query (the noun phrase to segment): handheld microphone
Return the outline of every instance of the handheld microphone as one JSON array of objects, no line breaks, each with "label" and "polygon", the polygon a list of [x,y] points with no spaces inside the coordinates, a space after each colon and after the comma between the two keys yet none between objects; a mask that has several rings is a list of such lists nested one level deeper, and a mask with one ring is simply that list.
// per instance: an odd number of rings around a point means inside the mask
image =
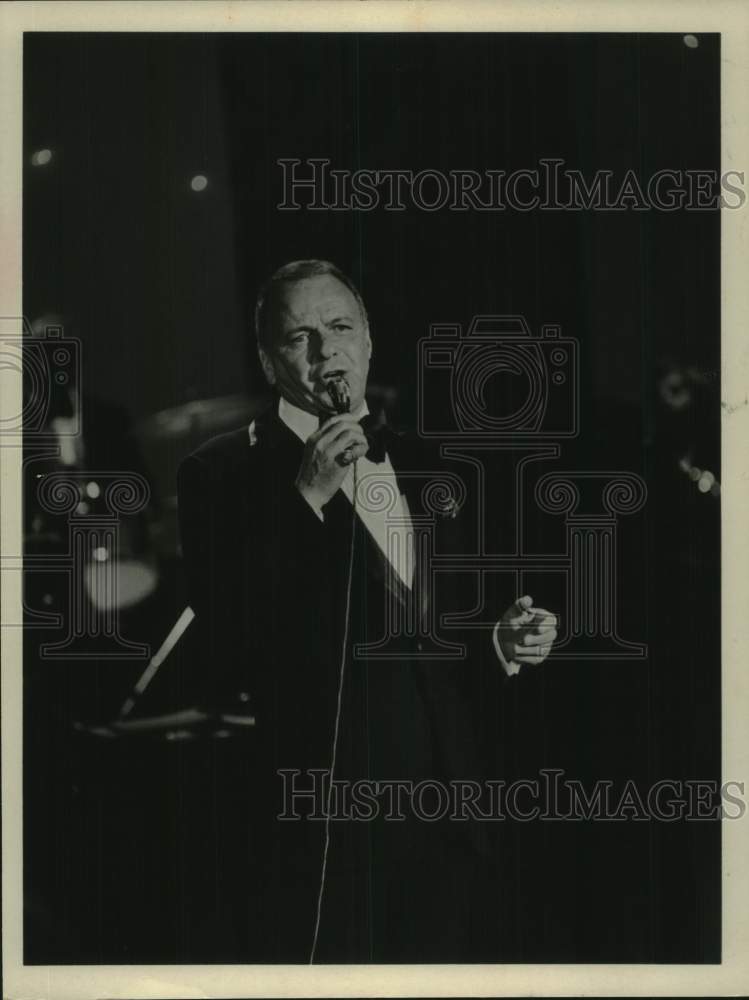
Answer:
[{"label": "handheld microphone", "polygon": [[349,386],[343,374],[337,373],[331,375],[326,381],[326,386],[334,408],[338,414],[349,413],[351,405]]},{"label": "handheld microphone", "polygon": [[[324,381],[336,413],[341,414],[350,412],[351,404],[350,391],[347,381],[342,373],[333,373]],[[351,448],[346,448],[337,459],[340,465],[350,465],[353,460]]]}]

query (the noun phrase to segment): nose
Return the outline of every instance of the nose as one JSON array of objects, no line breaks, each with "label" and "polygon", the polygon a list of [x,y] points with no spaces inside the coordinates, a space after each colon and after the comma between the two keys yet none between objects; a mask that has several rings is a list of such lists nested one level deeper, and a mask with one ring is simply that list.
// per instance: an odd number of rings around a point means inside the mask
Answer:
[{"label": "nose", "polygon": [[334,335],[330,331],[319,330],[315,339],[316,352],[322,360],[327,360],[333,357],[337,354],[337,348]]}]

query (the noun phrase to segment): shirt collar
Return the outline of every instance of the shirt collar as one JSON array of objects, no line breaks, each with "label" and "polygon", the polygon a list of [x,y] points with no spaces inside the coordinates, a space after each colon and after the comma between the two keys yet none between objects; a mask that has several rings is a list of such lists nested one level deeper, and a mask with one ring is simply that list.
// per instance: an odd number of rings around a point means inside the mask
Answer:
[{"label": "shirt collar", "polygon": [[[294,405],[281,396],[278,405],[278,415],[281,420],[302,442],[306,442],[309,437],[319,428],[319,417]],[[368,404],[364,401],[354,416],[358,419],[369,413]]]}]

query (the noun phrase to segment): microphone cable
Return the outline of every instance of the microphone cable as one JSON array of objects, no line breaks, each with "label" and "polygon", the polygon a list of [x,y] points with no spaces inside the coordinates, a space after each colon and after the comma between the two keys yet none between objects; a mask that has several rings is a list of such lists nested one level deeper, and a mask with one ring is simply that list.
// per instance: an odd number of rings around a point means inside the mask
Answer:
[{"label": "microphone cable", "polygon": [[314,963],[321,921],[322,907],[326,880],[328,855],[330,844],[330,816],[335,768],[342,707],[342,698],[349,634],[356,525],[358,480],[357,473],[357,460],[353,461],[353,486],[351,532],[346,588],[345,615],[340,661],[336,712],[331,757],[331,763],[324,829],[324,844],[320,883],[317,902],[315,923],[309,961],[309,966]]}]

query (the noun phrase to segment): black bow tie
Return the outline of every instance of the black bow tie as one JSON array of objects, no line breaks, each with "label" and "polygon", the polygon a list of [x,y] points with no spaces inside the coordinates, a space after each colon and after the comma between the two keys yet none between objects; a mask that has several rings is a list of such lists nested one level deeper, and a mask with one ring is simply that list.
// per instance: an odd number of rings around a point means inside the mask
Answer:
[{"label": "black bow tie", "polygon": [[388,430],[386,425],[378,422],[371,414],[365,414],[359,422],[363,429],[369,445],[369,449],[366,456],[372,462],[378,464],[384,462],[386,455],[386,446]]}]

